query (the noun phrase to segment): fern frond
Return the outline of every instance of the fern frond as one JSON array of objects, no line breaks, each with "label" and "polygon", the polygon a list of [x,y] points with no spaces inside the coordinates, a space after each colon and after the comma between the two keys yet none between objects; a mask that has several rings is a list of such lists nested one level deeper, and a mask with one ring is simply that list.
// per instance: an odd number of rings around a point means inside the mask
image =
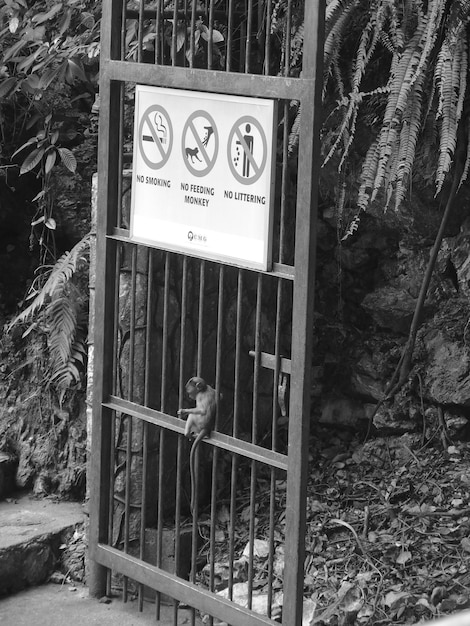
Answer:
[{"label": "fern frond", "polygon": [[85,316],[83,310],[83,299],[78,288],[70,283],[67,289],[61,294],[55,293],[46,309],[46,316],[49,327],[48,338],[48,345],[51,371],[49,381],[57,390],[60,403],[62,403],[65,392],[72,384],[79,382],[80,372],[78,366],[83,366],[86,359],[86,329]]},{"label": "fern frond", "polygon": [[463,108],[463,97],[466,90],[467,56],[466,44],[462,39],[452,50],[446,41],[442,45],[439,55],[439,60],[436,67],[436,78],[438,82],[439,98],[438,117],[441,121],[440,126],[440,135],[439,156],[436,174],[436,195],[440,192],[446,175],[450,169],[457,142],[457,130]]},{"label": "fern frond", "polygon": [[342,236],[341,241],[345,241],[346,240],[356,232],[359,227],[361,218],[361,214],[358,212],[354,217],[350,223],[344,235]]},{"label": "fern frond", "polygon": [[299,140],[300,127],[301,117],[301,106],[297,101],[297,106],[298,106],[295,118],[289,135],[288,144],[288,154],[292,154],[298,144]]},{"label": "fern frond", "polygon": [[91,238],[91,234],[87,234],[84,238],[79,241],[71,250],[63,254],[52,268],[48,279],[31,304],[9,323],[8,330],[18,323],[26,321],[31,316],[42,308],[48,298],[52,297],[55,292],[61,292],[64,286],[70,279],[75,272],[84,254],[89,249]]},{"label": "fern frond", "polygon": [[445,10],[445,3],[440,0],[432,0],[428,5],[427,15],[424,17],[425,27],[421,44],[421,55],[412,80],[412,84],[418,79],[427,63],[430,55],[434,47],[441,25]]},{"label": "fern frond", "polygon": [[359,210],[366,210],[367,207],[370,201],[371,194],[376,176],[380,153],[379,144],[376,140],[369,148],[365,158],[361,173],[361,182],[358,194],[357,206]]},{"label": "fern frond", "polygon": [[470,126],[467,126],[467,137],[466,158],[463,170],[459,184],[459,188],[466,181],[468,177],[468,173],[470,168]]},{"label": "fern frond", "polygon": [[291,67],[295,66],[299,61],[302,54],[303,43],[304,39],[304,24],[300,23],[296,28],[294,32],[291,37],[291,42],[290,63]]},{"label": "fern frond", "polygon": [[324,58],[324,91],[330,75],[330,68],[333,60],[336,56],[345,32],[348,26],[350,15],[354,8],[358,6],[359,0],[334,0],[329,2],[326,10],[325,29]]},{"label": "fern frond", "polygon": [[352,92],[359,92],[362,79],[379,40],[380,36],[383,31],[388,12],[387,7],[380,2],[371,10],[371,15],[369,20],[362,32],[360,40],[354,61],[354,67],[352,79]]},{"label": "fern frond", "polygon": [[424,75],[422,75],[415,84],[409,104],[407,113],[405,114],[402,128],[400,136],[400,145],[397,170],[395,178],[396,184],[395,209],[397,210],[405,197],[408,180],[410,179],[416,152],[416,148],[421,127],[421,120],[423,93],[422,86],[424,82]]},{"label": "fern frond", "polygon": [[48,339],[51,360],[53,369],[55,369],[68,362],[70,356],[72,343],[73,343],[77,321],[74,304],[68,294],[57,294],[56,292],[46,309],[46,315],[50,328]]}]

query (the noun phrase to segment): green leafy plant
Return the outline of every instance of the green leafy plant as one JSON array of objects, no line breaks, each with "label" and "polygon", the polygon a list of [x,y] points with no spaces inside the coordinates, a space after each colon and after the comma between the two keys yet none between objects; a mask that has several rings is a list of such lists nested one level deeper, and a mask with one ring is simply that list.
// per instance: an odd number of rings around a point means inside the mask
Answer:
[{"label": "green leafy plant", "polygon": [[45,334],[49,352],[49,369],[46,382],[55,388],[62,403],[67,389],[79,382],[86,354],[88,290],[82,279],[90,237],[85,237],[70,251],[57,258],[55,233],[60,224],[58,196],[61,192],[61,183],[65,175],[74,175],[80,167],[73,152],[73,146],[83,140],[81,121],[92,109],[98,67],[99,45],[99,21],[95,19],[96,5],[90,0],[43,0],[33,3],[22,0],[4,0],[0,9],[0,132],[1,139],[0,170],[16,166],[20,177],[25,177],[32,192],[28,209],[31,213],[31,250],[38,249],[38,270],[26,300],[32,303],[11,322],[10,327],[29,321],[24,337],[34,330]]},{"label": "green leafy plant", "polygon": [[32,200],[36,207],[36,211],[31,224],[31,229],[40,229],[38,237],[43,254],[43,262],[47,261],[47,256],[54,258],[54,252],[49,249],[47,233],[56,229],[56,221],[53,216],[54,202],[54,186],[51,180],[52,171],[56,163],[62,163],[70,173],[75,173],[77,165],[75,157],[70,149],[58,146],[59,131],[53,121],[52,113],[44,118],[44,127],[38,130],[37,134],[29,139],[14,152],[12,158],[26,151],[27,155],[20,166],[20,176],[32,171],[37,171],[36,177],[40,180],[41,189]]},{"label": "green leafy plant", "polygon": [[80,270],[87,266],[87,258],[92,234],[88,234],[69,251],[63,254],[57,262],[48,271],[48,278],[41,288],[32,287],[28,299],[32,299],[31,304],[10,322],[9,329],[18,324],[32,321],[24,332],[23,338],[33,331],[41,332],[46,335],[49,352],[50,370],[47,382],[56,389],[60,403],[63,402],[66,391],[74,384],[78,384],[86,361],[86,343],[88,304],[87,290],[80,287]]},{"label": "green leafy plant", "polygon": [[[324,56],[324,104],[325,116],[322,146],[325,167],[335,167],[341,175],[359,161],[360,173],[359,185],[350,189],[348,205],[355,199],[356,210],[348,218],[349,224],[341,235],[350,236],[357,228],[361,213],[377,204],[385,210],[391,206],[398,212],[407,200],[413,177],[417,175],[423,180],[434,179],[436,196],[442,191],[444,182],[454,167],[459,131],[464,144],[470,145],[470,126],[461,124],[468,96],[468,25],[470,21],[470,3],[466,0],[428,0],[407,0],[400,2],[393,0],[328,0],[327,5]],[[291,36],[290,70],[295,71],[301,54],[303,42],[303,23],[294,19]],[[283,32],[286,0],[276,0],[274,7],[273,29]],[[294,151],[298,141],[298,112],[290,137],[290,151]],[[460,184],[467,178],[470,162],[470,152],[466,149]],[[338,187],[337,205],[338,213],[342,217],[345,196]],[[364,128],[368,129],[369,144],[364,156]],[[358,129],[363,130],[358,141]]]}]

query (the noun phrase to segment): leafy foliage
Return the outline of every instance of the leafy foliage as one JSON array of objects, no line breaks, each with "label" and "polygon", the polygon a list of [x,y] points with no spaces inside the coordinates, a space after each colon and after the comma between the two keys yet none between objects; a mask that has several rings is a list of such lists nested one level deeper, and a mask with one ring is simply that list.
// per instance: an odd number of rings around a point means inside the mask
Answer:
[{"label": "leafy foliage", "polygon": [[84,365],[86,357],[86,345],[87,309],[88,299],[80,285],[73,281],[80,268],[86,261],[86,254],[89,248],[91,237],[90,233],[76,244],[73,249],[65,253],[50,270],[47,280],[41,289],[37,291],[33,289],[30,298],[34,298],[32,303],[10,323],[9,328],[17,324],[26,322],[34,317],[34,322],[28,327],[23,336],[27,335],[33,330],[39,330],[46,333],[49,351],[51,369],[49,381],[56,388],[61,404],[68,387],[80,381],[80,367]]},{"label": "leafy foliage", "polygon": [[[426,2],[419,0],[328,0],[326,16],[326,36],[324,54],[324,105],[326,113],[322,146],[325,165],[333,166],[343,175],[362,152],[362,146],[357,150],[358,128],[368,128],[370,144],[362,160],[359,186],[355,191],[357,212],[346,234],[351,234],[358,225],[358,215],[378,201],[385,211],[391,205],[398,211],[406,199],[417,164],[421,167],[420,175],[424,178],[434,176],[435,194],[439,194],[454,164],[458,139],[466,146],[470,143],[470,127],[463,123],[467,99],[468,51],[468,24],[470,20],[470,3],[465,0],[430,0]],[[301,30],[299,25],[292,36],[291,53],[291,71],[295,70],[302,43]],[[294,149],[298,139],[298,121],[292,127],[290,150]],[[468,149],[461,183],[467,178],[470,163]],[[277,0],[276,11],[286,4],[283,0]],[[338,200],[340,215],[343,208],[343,200]]]},{"label": "leafy foliage", "polygon": [[46,335],[49,352],[49,383],[55,387],[62,403],[67,387],[78,382],[85,357],[88,293],[80,282],[82,267],[89,244],[89,235],[57,260],[55,232],[59,225],[57,197],[60,193],[60,181],[67,175],[74,175],[79,167],[72,148],[81,141],[80,112],[87,117],[93,105],[99,49],[99,22],[94,18],[95,4],[88,0],[41,0],[31,3],[21,0],[5,0],[0,9],[0,130],[2,141],[0,156],[0,173],[16,166],[20,176],[30,182],[32,215],[30,244],[32,250],[37,246],[40,264],[28,298],[32,302],[9,326],[34,319],[25,334],[37,329]]},{"label": "leafy foliage", "polygon": [[20,175],[36,175],[37,182],[31,186],[37,192],[32,200],[35,210],[31,225],[31,242],[39,244],[41,265],[46,265],[55,261],[54,231],[57,223],[54,213],[55,205],[54,172],[61,169],[74,174],[78,164],[70,147],[78,133],[73,127],[74,112],[81,107],[90,110],[93,100],[93,85],[99,32],[98,25],[84,0],[67,0],[52,3],[47,1],[36,2],[31,8],[25,0],[7,0],[0,9],[0,49],[2,64],[0,68],[0,130],[2,137],[2,150],[0,154],[0,170],[10,168],[12,161],[18,165]]}]

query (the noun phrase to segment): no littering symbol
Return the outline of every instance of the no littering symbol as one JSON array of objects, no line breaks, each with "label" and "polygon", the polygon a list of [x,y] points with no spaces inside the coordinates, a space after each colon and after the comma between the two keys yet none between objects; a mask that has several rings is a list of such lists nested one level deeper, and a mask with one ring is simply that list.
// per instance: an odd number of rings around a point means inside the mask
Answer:
[{"label": "no littering symbol", "polygon": [[139,148],[142,157],[144,161],[149,168],[157,170],[164,166],[167,162],[170,156],[173,142],[173,130],[170,117],[164,108],[158,105],[151,105],[143,114],[139,126],[138,136]]},{"label": "no littering symbol", "polygon": [[206,176],[213,168],[216,162],[219,146],[219,140],[218,131],[214,120],[210,114],[202,110],[197,110],[191,114],[184,126],[182,134],[182,153],[184,162],[187,168],[194,176],[201,177]]},{"label": "no littering symbol", "polygon": [[255,183],[262,175],[266,166],[267,156],[267,141],[265,133],[260,123],[253,116],[245,116],[238,119],[230,131],[228,142],[228,151],[227,156],[230,169],[236,180],[245,185],[249,185]]}]

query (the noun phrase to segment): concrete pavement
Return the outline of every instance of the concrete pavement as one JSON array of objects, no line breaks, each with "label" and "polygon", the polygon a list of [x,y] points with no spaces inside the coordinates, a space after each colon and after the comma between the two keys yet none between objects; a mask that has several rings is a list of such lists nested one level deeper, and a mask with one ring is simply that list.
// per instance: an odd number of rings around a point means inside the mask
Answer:
[{"label": "concrete pavement", "polygon": [[[87,588],[81,585],[72,585],[46,584],[36,587],[31,587],[15,594],[0,599],[0,626],[74,626],[146,626],[151,624],[163,626],[174,626],[173,617],[173,608],[169,606],[161,606],[161,620],[155,621],[155,603],[144,602],[143,613],[138,612],[138,601],[130,601],[124,604],[120,598],[113,599],[109,604],[101,603],[97,600],[89,597]],[[178,614],[178,625],[191,624],[190,611],[179,609]]]}]

